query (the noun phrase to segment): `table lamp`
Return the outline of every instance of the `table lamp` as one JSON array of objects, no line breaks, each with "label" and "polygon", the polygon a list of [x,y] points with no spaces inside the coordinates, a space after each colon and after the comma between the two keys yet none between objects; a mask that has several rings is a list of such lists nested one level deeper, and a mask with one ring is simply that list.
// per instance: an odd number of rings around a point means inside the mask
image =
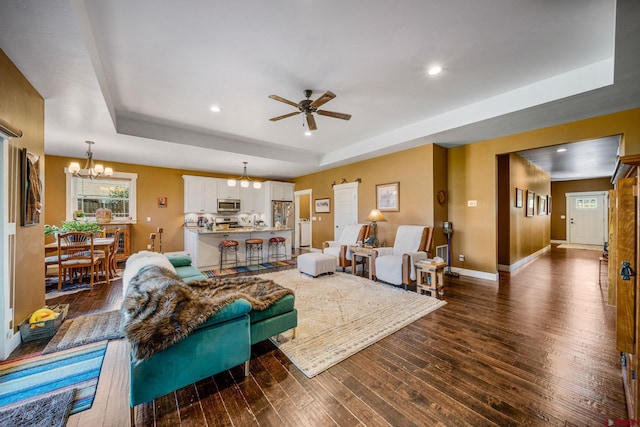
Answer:
[{"label": "table lamp", "polygon": [[378,240],[376,236],[377,234],[377,222],[382,221],[387,221],[382,214],[378,209],[373,209],[365,220],[373,222],[371,223],[372,230],[370,235],[366,242],[372,246],[377,246]]}]

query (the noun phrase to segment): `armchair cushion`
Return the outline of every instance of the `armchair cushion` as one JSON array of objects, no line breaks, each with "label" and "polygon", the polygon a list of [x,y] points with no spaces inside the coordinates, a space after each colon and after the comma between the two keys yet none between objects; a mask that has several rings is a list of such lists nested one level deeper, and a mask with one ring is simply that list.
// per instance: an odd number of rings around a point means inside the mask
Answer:
[{"label": "armchair cushion", "polygon": [[351,266],[351,251],[349,248],[350,245],[355,245],[360,240],[364,240],[368,232],[369,225],[365,224],[349,224],[344,226],[341,234],[338,240],[326,241],[323,244],[323,253],[336,257],[337,265],[344,268],[345,267]]},{"label": "armchair cushion", "polygon": [[372,259],[374,275],[378,279],[394,285],[407,285],[416,280],[415,262],[428,258],[428,253],[432,232],[432,228],[423,226],[411,226],[403,225],[398,227],[393,248],[377,248],[374,252]]}]

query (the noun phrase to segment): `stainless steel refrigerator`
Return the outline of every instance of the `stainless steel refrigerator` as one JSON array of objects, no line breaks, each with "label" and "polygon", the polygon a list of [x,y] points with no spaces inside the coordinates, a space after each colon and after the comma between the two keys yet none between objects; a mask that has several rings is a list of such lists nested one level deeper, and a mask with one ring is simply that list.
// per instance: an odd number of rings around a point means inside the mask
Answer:
[{"label": "stainless steel refrigerator", "polygon": [[294,228],[294,202],[290,201],[272,201],[272,226],[276,227],[278,222],[282,228]]}]

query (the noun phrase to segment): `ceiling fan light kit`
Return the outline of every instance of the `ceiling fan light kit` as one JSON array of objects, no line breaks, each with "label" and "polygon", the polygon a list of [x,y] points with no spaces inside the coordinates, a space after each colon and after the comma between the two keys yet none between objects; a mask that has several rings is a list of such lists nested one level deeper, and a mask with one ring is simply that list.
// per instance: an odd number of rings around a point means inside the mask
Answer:
[{"label": "ceiling fan light kit", "polygon": [[269,121],[277,121],[303,113],[305,114],[307,125],[309,130],[312,131],[317,129],[316,121],[313,115],[314,113],[320,115],[345,120],[349,120],[352,116],[349,114],[317,109],[321,106],[337,96],[329,90],[315,100],[311,100],[312,90],[308,89],[304,91],[305,98],[298,103],[288,100],[277,95],[270,95],[269,98],[282,102],[297,108],[299,111],[272,118]]}]

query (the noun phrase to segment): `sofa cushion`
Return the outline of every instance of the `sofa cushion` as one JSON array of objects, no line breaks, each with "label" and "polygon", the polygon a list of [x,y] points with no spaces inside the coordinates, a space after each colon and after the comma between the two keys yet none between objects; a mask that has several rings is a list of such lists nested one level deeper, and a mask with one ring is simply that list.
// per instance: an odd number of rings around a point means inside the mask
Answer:
[{"label": "sofa cushion", "polygon": [[141,251],[130,256],[127,260],[125,265],[125,269],[123,273],[123,294],[126,294],[127,289],[132,278],[137,275],[140,270],[153,265],[165,268],[175,273],[176,269],[165,255],[160,253],[148,251]]},{"label": "sofa cushion", "polygon": [[207,277],[203,274],[196,268],[190,265],[185,266],[179,266],[175,268],[176,272],[181,279],[186,283],[201,280],[205,280]]},{"label": "sofa cushion", "polygon": [[286,295],[266,309],[261,311],[257,310],[251,310],[249,314],[250,318],[250,323],[252,324],[256,322],[288,312],[293,311],[295,299],[293,295]]},{"label": "sofa cushion", "polygon": [[198,326],[196,329],[200,329],[227,321],[231,319],[234,319],[250,312],[251,308],[251,304],[245,299],[239,298],[222,307],[217,313],[212,316],[205,322]]},{"label": "sofa cushion", "polygon": [[192,262],[192,260],[190,256],[186,255],[173,255],[171,256],[167,256],[167,257],[173,266],[177,268],[187,266],[191,266]]}]

